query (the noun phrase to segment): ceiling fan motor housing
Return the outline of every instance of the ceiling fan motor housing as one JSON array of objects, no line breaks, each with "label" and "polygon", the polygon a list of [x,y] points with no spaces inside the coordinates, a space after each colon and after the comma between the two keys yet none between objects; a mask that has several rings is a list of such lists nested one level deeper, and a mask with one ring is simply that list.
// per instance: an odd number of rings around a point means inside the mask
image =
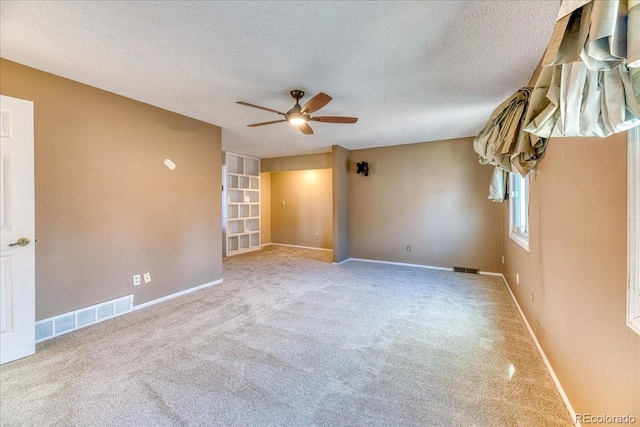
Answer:
[{"label": "ceiling fan motor housing", "polygon": [[290,92],[291,96],[298,101],[300,99],[304,97],[305,93],[304,91],[300,90],[293,90],[291,91]]},{"label": "ceiling fan motor housing", "polygon": [[300,90],[292,90],[290,93],[293,98],[296,99],[296,103],[293,108],[287,111],[285,118],[290,121],[293,119],[303,119],[305,122],[309,119],[308,114],[299,114],[302,109],[298,101],[305,95],[304,91]]}]

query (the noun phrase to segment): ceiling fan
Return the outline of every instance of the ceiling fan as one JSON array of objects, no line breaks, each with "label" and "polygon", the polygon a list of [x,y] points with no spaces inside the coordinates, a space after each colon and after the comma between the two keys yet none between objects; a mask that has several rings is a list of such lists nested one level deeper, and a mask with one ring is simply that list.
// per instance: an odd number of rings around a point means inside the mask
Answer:
[{"label": "ceiling fan", "polygon": [[299,100],[306,94],[301,90],[293,90],[289,93],[296,101],[295,106],[285,113],[279,111],[240,101],[236,103],[243,105],[275,113],[284,116],[284,119],[258,123],[248,125],[248,127],[254,127],[289,121],[288,122],[299,127],[302,133],[309,135],[314,133],[308,122],[313,121],[328,123],[338,123],[347,124],[356,123],[358,119],[354,117],[332,116],[321,116],[311,117],[310,114],[322,108],[329,103],[332,99],[329,95],[321,92],[310,99],[304,106],[300,107]]}]

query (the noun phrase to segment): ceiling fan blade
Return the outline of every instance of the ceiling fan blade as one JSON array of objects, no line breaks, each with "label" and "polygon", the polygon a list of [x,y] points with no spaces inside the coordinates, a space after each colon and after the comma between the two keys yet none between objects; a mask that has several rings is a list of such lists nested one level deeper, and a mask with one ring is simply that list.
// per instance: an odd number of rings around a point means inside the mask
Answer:
[{"label": "ceiling fan blade", "polygon": [[271,109],[269,108],[263,107],[245,102],[239,101],[238,100],[238,104],[246,106],[263,110],[275,113],[284,116],[285,114],[276,110]]},{"label": "ceiling fan blade", "polygon": [[304,123],[298,126],[302,133],[309,135],[314,133],[312,129],[307,123]]},{"label": "ceiling fan blade", "polygon": [[302,108],[300,112],[302,114],[306,113],[310,114],[320,109],[329,103],[333,99],[328,95],[321,92],[316,95],[309,100]]},{"label": "ceiling fan blade", "polygon": [[261,126],[278,123],[281,122],[285,122],[288,120],[283,119],[281,120],[277,120],[273,121],[263,122],[247,125],[249,127],[254,127]]},{"label": "ceiling fan blade", "polygon": [[319,117],[314,117],[309,120],[314,121],[329,123],[340,123],[347,124],[356,123],[358,119],[358,118],[353,117],[333,116],[317,116]]}]

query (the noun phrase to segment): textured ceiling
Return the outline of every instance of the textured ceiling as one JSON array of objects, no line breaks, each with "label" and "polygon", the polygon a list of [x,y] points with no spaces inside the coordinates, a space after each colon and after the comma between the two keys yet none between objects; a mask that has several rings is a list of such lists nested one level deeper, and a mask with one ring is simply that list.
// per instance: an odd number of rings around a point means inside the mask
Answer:
[{"label": "textured ceiling", "polygon": [[[496,106],[528,81],[550,38],[559,4],[551,0],[535,1],[488,1],[352,2],[265,2],[75,1],[1,1],[0,6],[0,56],[8,59],[223,127],[223,149],[260,157],[274,157],[327,151],[333,143],[351,149],[411,143],[475,135]],[[295,104],[288,91],[302,88],[307,94],[302,103],[322,90],[334,99],[316,115],[355,115],[360,121],[353,125],[313,123],[315,134],[306,136],[286,123],[248,129],[247,124],[279,119],[278,115],[236,104],[240,100],[285,112]]]}]

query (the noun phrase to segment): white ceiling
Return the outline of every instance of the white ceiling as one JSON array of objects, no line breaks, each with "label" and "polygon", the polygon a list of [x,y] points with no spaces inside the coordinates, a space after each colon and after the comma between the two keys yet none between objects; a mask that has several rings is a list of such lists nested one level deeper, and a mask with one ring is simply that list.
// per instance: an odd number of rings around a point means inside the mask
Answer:
[{"label": "white ceiling", "polygon": [[[476,135],[497,105],[528,81],[550,38],[559,5],[557,1],[448,1],[302,2],[268,1],[245,2],[127,1],[1,1],[0,6],[0,56],[5,58],[223,127],[223,149],[257,157],[272,157],[328,151],[333,143],[351,149],[411,143]],[[240,100],[285,112],[295,104],[288,91],[300,88],[307,93],[301,104],[320,91],[331,95],[334,100],[316,114],[358,116],[357,124],[312,123],[315,134],[306,136],[286,123],[248,129],[247,124],[280,119],[275,114],[235,104]]]}]

